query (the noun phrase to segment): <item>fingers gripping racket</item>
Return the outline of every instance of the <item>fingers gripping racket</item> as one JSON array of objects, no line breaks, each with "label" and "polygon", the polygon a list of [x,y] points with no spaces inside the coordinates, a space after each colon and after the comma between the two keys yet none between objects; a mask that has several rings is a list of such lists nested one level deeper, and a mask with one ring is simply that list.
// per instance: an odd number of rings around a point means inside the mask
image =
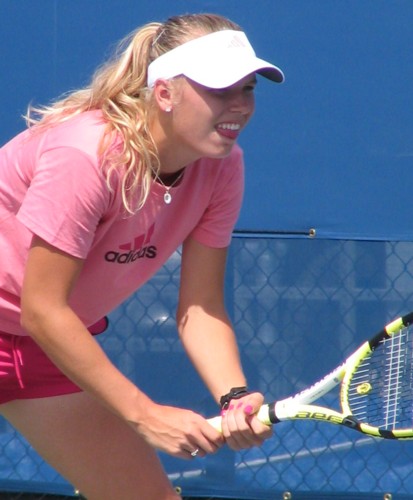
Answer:
[{"label": "fingers gripping racket", "polygon": [[[313,385],[295,395],[282,400],[263,405],[257,415],[262,422],[269,425],[288,420],[316,420],[345,426],[368,435],[389,439],[413,439],[413,356],[411,328],[413,321],[413,312],[391,322],[372,338],[364,343],[338,367]],[[311,404],[341,383],[340,394],[341,412],[328,408]],[[217,430],[221,430],[221,416],[208,420]]]}]

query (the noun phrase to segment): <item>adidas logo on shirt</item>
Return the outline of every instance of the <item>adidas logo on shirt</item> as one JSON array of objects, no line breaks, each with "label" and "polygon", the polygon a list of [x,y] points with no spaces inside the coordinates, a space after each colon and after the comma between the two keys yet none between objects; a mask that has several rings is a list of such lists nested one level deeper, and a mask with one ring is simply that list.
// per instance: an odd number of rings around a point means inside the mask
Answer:
[{"label": "adidas logo on shirt", "polygon": [[141,258],[155,258],[157,254],[157,248],[153,245],[149,245],[154,230],[155,224],[153,224],[148,230],[147,232],[134,238],[133,242],[126,243],[119,246],[120,251],[108,251],[105,255],[105,261],[121,264],[125,264],[132,263]]}]

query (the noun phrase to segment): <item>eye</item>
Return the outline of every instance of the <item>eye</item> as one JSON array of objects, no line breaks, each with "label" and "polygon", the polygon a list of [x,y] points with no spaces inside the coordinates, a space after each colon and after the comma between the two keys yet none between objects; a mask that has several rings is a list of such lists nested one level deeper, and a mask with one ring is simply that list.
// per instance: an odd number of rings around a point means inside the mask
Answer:
[{"label": "eye", "polygon": [[243,90],[246,92],[254,92],[257,84],[257,81],[253,81],[248,83],[243,87]]},{"label": "eye", "polygon": [[221,89],[208,89],[208,93],[216,97],[222,98],[226,98],[226,97],[230,98],[231,96],[241,92],[249,94],[254,92],[256,87],[255,83],[251,83],[237,88],[239,89],[232,87]]},{"label": "eye", "polygon": [[210,93],[210,94],[218,97],[222,97],[229,93],[228,89],[224,88],[225,89],[214,89],[210,88],[209,90],[208,88],[208,93]]}]

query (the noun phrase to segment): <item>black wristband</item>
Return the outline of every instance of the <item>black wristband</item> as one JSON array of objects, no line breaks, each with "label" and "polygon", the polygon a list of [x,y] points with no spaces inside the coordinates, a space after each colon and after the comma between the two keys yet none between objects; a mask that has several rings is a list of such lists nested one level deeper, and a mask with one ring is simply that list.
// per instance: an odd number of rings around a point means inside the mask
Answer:
[{"label": "black wristband", "polygon": [[222,411],[223,410],[227,409],[229,406],[230,401],[233,399],[239,399],[244,396],[248,394],[249,394],[249,392],[246,386],[241,386],[243,387],[237,387],[231,388],[230,392],[224,395],[220,398],[220,403]]}]

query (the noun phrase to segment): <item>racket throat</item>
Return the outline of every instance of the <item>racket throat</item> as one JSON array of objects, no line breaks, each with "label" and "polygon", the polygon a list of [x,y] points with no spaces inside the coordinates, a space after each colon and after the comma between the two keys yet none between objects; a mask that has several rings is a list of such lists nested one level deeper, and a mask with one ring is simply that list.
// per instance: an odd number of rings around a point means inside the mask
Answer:
[{"label": "racket throat", "polygon": [[361,431],[361,427],[360,423],[354,416],[350,415],[343,417],[342,424],[343,425],[352,429],[356,430]]}]

